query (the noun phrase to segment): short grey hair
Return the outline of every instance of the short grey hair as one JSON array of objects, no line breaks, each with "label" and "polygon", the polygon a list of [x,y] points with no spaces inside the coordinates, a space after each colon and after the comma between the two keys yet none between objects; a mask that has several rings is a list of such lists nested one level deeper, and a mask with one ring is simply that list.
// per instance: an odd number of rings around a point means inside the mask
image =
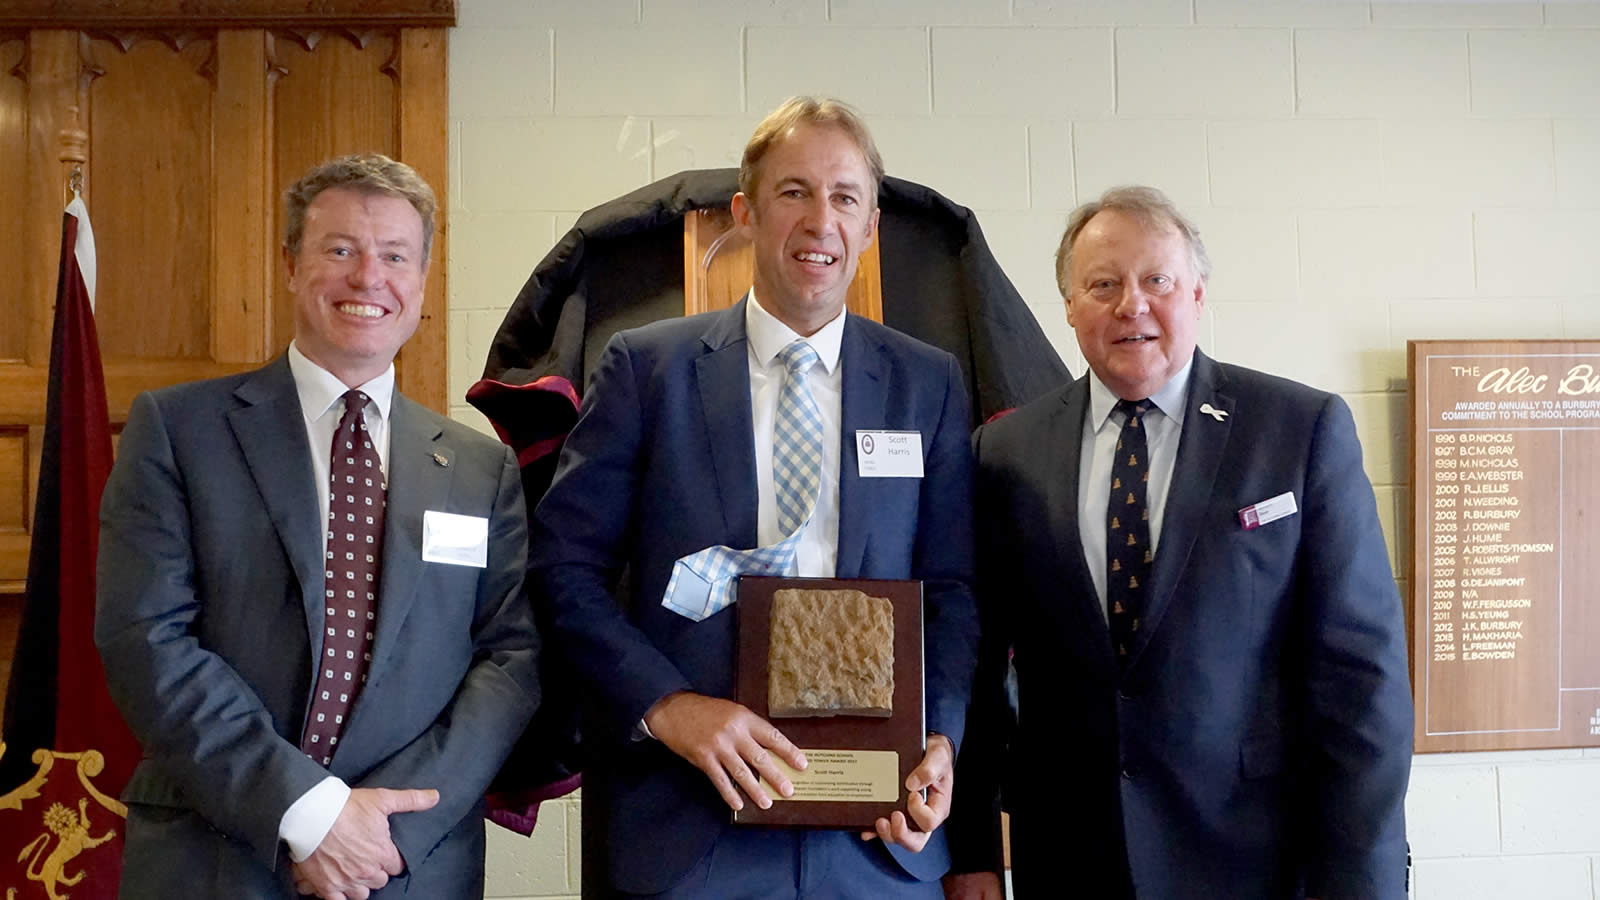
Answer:
[{"label": "short grey hair", "polygon": [[1198,229],[1161,190],[1148,186],[1132,185],[1109,188],[1097,199],[1081,205],[1070,214],[1066,228],[1056,253],[1055,264],[1057,286],[1063,297],[1070,297],[1069,275],[1075,241],[1094,216],[1105,211],[1118,211],[1134,217],[1147,227],[1170,229],[1181,235],[1187,241],[1195,271],[1203,278],[1210,279],[1211,263]]}]

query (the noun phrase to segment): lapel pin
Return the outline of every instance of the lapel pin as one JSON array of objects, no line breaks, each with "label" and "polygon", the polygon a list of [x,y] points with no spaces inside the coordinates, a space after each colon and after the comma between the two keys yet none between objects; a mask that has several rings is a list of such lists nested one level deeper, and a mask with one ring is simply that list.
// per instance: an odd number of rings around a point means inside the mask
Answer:
[{"label": "lapel pin", "polygon": [[439,467],[448,467],[450,463],[448,458],[443,454],[439,452],[435,452],[431,454],[433,460]]},{"label": "lapel pin", "polygon": [[1222,422],[1229,413],[1225,410],[1221,410],[1214,407],[1208,402],[1203,402],[1199,408],[1200,413],[1212,416],[1218,422]]}]

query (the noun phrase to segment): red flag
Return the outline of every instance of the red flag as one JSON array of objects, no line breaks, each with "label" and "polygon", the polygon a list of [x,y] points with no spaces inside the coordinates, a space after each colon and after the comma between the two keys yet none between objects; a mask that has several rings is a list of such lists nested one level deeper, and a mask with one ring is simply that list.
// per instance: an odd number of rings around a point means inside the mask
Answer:
[{"label": "red flag", "polygon": [[125,808],[116,800],[140,757],[138,746],[111,702],[93,636],[100,498],[113,460],[104,381],[93,314],[94,252],[86,208],[79,197],[65,213],[52,343],[48,399],[23,618],[6,702],[3,755],[0,759],[0,885],[15,899],[59,897],[68,886],[74,900],[113,899],[117,889]]}]

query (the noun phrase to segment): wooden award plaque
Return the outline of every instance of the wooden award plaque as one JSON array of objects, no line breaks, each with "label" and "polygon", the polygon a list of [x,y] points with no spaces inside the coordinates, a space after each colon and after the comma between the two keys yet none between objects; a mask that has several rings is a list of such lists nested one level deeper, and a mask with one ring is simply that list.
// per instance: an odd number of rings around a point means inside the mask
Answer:
[{"label": "wooden award plaque", "polygon": [[[766,788],[775,801],[766,811],[749,802],[732,816],[736,824],[815,827],[872,830],[874,821],[906,806],[905,780],[922,759],[926,740],[924,693],[922,583],[918,581],[763,577],[743,576],[738,579],[736,610],[738,625],[738,702],[770,721],[807,755],[808,769],[797,776],[795,797],[782,800],[771,787]],[[774,711],[769,703],[772,685],[769,670],[775,606],[780,591],[856,591],[877,602],[880,614],[892,607],[892,708],[883,710],[881,697],[858,709],[798,712],[793,708]],[[840,620],[840,628],[855,628],[854,620]],[[793,694],[780,685],[780,699]],[[784,599],[792,602],[797,595],[790,593]]]},{"label": "wooden award plaque", "polygon": [[1600,341],[1412,341],[1408,348],[1411,391],[1412,561],[1412,657],[1417,752],[1600,746],[1600,591],[1600,427]]}]

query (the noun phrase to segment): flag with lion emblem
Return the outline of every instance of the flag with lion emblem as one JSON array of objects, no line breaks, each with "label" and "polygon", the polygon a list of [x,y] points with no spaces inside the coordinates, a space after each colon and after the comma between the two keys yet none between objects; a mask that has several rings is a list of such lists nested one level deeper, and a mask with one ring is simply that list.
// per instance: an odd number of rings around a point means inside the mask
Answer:
[{"label": "flag with lion emblem", "polygon": [[137,745],[110,700],[92,636],[99,501],[113,460],[105,390],[93,313],[94,249],[86,208],[77,196],[65,213],[50,364],[48,399],[22,622],[6,700],[3,741],[0,745],[0,887],[4,900],[111,900],[117,894],[126,808],[116,799],[140,757]]}]

